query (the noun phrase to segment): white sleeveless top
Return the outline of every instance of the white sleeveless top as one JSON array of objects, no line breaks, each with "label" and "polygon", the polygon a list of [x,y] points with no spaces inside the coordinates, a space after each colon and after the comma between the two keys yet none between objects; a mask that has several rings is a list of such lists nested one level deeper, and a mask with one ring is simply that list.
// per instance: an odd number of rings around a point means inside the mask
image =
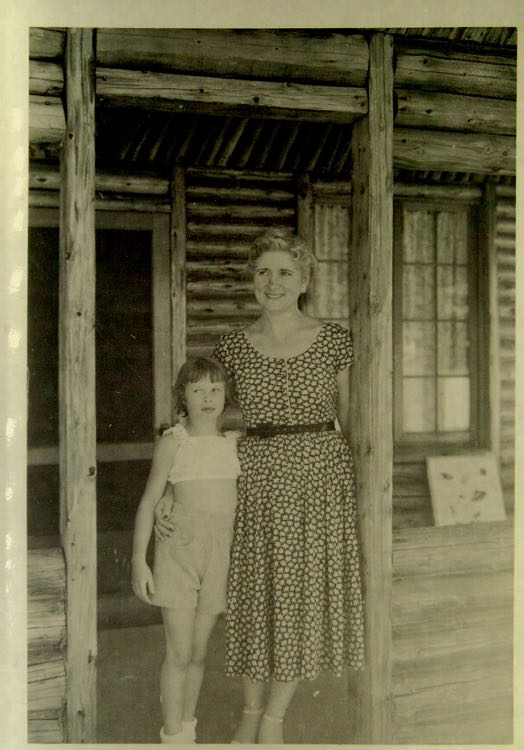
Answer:
[{"label": "white sleeveless top", "polygon": [[165,431],[163,435],[172,434],[175,440],[175,452],[172,466],[168,475],[168,481],[172,484],[183,481],[210,479],[236,479],[241,471],[237,453],[237,446],[238,432],[227,432],[222,436],[190,436],[183,425],[179,423]]}]

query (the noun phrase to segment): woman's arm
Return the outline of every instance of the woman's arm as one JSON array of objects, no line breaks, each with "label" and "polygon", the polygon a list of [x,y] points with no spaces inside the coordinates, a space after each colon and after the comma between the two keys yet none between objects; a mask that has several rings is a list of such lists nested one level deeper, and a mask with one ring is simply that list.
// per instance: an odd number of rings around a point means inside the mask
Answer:
[{"label": "woman's arm", "polygon": [[151,572],[146,562],[146,554],[153,526],[154,516],[154,508],[166,485],[167,477],[171,466],[173,449],[171,436],[166,436],[158,441],[154,450],[152,464],[144,492],[141,499],[136,513],[133,543],[132,565],[133,571],[133,589],[136,595],[145,602],[150,603],[149,594],[154,592],[154,586]]},{"label": "woman's arm", "polygon": [[350,366],[347,366],[337,374],[336,378],[338,391],[337,406],[337,416],[343,435],[349,443],[350,437],[349,401]]}]

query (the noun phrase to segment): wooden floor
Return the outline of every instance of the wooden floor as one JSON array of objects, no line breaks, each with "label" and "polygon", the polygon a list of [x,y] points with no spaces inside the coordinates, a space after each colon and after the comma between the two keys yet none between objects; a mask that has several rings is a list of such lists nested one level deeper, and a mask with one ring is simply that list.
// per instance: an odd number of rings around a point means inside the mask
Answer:
[{"label": "wooden floor", "polygon": [[[159,670],[163,655],[162,625],[149,625],[138,627],[104,629],[99,631],[98,682],[98,720],[97,743],[157,743],[161,723],[158,681]],[[351,744],[351,703],[346,679],[326,674],[316,680],[300,684],[288,714],[285,726],[285,743],[310,744]],[[223,664],[224,644],[223,622],[219,621],[212,637],[206,674],[197,713],[198,722],[197,737],[199,743],[230,743],[242,706],[240,681],[225,677]]]}]

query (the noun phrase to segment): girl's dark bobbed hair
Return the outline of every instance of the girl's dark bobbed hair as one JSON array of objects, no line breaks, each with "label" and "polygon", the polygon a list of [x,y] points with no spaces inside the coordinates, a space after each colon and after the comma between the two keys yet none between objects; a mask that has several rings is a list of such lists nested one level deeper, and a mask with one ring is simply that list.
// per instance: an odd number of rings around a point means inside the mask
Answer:
[{"label": "girl's dark bobbed hair", "polygon": [[218,361],[208,357],[193,357],[189,359],[183,364],[178,373],[174,388],[175,412],[180,416],[187,416],[187,406],[185,396],[185,386],[190,383],[195,383],[207,378],[212,382],[220,382],[224,384],[225,388],[225,407],[235,404],[235,400],[231,383],[227,373],[224,368]]}]

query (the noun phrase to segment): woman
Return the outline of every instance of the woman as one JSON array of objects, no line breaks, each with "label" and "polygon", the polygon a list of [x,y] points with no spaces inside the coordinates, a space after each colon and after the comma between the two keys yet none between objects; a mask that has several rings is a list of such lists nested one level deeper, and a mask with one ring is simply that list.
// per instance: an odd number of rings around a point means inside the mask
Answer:
[{"label": "woman", "polygon": [[364,662],[363,623],[357,532],[357,513],[351,454],[345,438],[335,427],[337,417],[344,436],[348,434],[349,367],[353,357],[349,333],[341,326],[312,318],[300,311],[299,300],[306,291],[316,259],[307,247],[287,230],[271,229],[252,243],[248,264],[253,276],[254,292],[262,311],[256,322],[221,336],[214,353],[231,377],[246,425],[246,437],[239,443],[239,457],[242,469],[238,486],[238,500],[229,577],[226,622],[226,673],[243,677],[244,709],[233,743],[283,743],[283,719],[300,679],[315,679],[323,669],[340,674],[345,664],[360,670]]}]

